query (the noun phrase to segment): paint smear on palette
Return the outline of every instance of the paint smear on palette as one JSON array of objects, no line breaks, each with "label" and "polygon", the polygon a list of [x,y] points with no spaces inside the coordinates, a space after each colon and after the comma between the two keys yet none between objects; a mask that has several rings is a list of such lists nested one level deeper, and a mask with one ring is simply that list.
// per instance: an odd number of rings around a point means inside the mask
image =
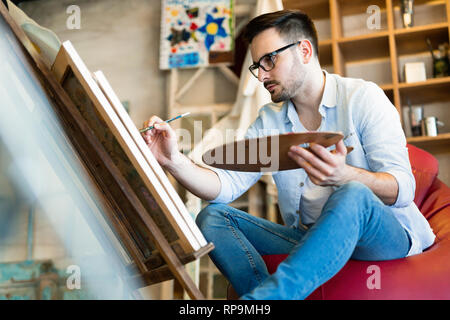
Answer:
[{"label": "paint smear on palette", "polygon": [[162,6],[160,56],[160,69],[183,68],[190,68],[206,66],[213,64],[230,64],[233,62],[234,34],[234,23],[233,0],[193,0],[189,1],[173,0],[163,0]]}]

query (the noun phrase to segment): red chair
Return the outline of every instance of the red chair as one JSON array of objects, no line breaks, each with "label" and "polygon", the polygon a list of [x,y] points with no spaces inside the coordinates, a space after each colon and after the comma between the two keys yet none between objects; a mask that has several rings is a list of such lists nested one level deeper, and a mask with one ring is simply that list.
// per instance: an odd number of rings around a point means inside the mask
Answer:
[{"label": "red chair", "polygon": [[[437,178],[438,168],[438,162],[431,154],[412,145],[408,145],[410,161],[416,181],[415,203],[429,222],[436,236],[435,243],[422,253],[405,258],[387,261],[363,261],[349,260],[345,266],[332,278],[314,291],[307,299],[314,300],[353,299],[351,300],[376,299],[450,299],[450,188]],[[284,254],[263,256],[269,272],[274,273],[277,267],[288,255]],[[371,286],[374,272],[370,265],[377,265],[380,277],[379,288]],[[231,288],[229,298],[232,297]]]}]

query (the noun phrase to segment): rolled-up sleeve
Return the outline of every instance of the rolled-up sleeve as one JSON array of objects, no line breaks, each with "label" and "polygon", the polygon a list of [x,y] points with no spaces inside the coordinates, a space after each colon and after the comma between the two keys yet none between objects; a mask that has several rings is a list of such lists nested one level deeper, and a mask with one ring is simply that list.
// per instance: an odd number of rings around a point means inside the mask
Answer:
[{"label": "rolled-up sleeve", "polygon": [[[217,197],[209,202],[212,203],[229,203],[240,197],[245,192],[254,184],[259,180],[262,174],[261,172],[247,172],[233,171],[210,167],[218,176],[221,183],[221,189]],[[253,138],[258,136],[258,132],[262,131],[262,120],[259,116],[246,131],[245,138]]]},{"label": "rolled-up sleeve", "polygon": [[359,131],[363,148],[371,171],[376,172],[382,172],[390,174],[395,178],[398,184],[398,194],[395,203],[390,207],[404,207],[409,205],[414,199],[415,187],[415,179],[412,173],[405,136],[402,128],[398,111],[378,86],[371,84],[363,95],[362,101],[362,107],[359,112],[360,122]]},{"label": "rolled-up sleeve", "polygon": [[215,168],[211,168],[218,176],[220,180],[221,184],[221,190],[218,196],[214,199],[208,202],[213,203],[229,203],[233,201],[238,198],[246,191],[255,183],[260,179],[262,173],[256,172],[242,172],[226,170]]}]

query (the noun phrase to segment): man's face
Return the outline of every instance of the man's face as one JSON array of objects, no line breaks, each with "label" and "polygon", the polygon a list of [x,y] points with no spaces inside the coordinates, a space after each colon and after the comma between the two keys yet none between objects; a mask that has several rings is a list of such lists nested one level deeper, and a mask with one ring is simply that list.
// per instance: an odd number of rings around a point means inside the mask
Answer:
[{"label": "man's face", "polygon": [[[302,65],[300,60],[298,44],[293,47],[281,52],[274,57],[275,67],[269,71],[265,71],[260,67],[258,71],[258,80],[262,82],[271,95],[272,101],[276,103],[288,100],[292,98],[298,90],[303,81],[302,72]],[[257,62],[265,55],[281,48],[289,44],[279,34],[274,28],[270,28],[257,35],[251,42],[251,53],[253,62]]]}]

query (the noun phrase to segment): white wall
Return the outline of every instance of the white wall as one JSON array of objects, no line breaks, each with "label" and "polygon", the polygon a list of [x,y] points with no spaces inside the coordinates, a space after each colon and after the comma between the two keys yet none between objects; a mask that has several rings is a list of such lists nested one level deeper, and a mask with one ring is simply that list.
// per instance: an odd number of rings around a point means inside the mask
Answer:
[{"label": "white wall", "polygon": [[[160,0],[100,0],[96,1],[78,0],[42,0],[22,3],[21,8],[39,24],[52,30],[57,34],[61,41],[70,40],[88,67],[92,72],[102,70],[121,100],[130,102],[130,114],[134,122],[139,126],[150,114],[156,114],[165,117],[165,72],[160,71],[158,67],[160,16]],[[70,16],[66,11],[67,7],[74,4],[79,5],[81,12],[81,20],[80,29],[69,30],[65,24]]]}]

